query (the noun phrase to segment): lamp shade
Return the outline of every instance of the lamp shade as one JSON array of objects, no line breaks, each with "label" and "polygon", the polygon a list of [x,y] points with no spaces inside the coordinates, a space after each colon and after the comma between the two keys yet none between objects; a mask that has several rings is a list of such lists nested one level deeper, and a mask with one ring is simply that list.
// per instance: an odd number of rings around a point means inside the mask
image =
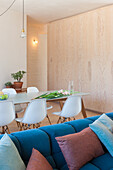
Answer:
[{"label": "lamp shade", "polygon": [[26,34],[23,28],[21,35],[21,39],[22,38],[26,37]]}]

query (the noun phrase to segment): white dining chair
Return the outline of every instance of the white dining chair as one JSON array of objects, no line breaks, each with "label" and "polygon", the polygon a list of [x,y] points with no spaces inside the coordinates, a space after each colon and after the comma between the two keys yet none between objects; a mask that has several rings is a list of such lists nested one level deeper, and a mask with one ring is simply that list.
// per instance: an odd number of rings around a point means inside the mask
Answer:
[{"label": "white dining chair", "polygon": [[10,124],[15,118],[15,110],[14,105],[12,101],[1,101],[0,104],[0,126],[2,129],[1,134],[4,134],[6,131],[6,133],[10,133],[8,126],[8,124]]},{"label": "white dining chair", "polygon": [[[28,87],[27,90],[28,95],[30,93],[38,93],[39,91],[37,87]],[[47,113],[47,118],[49,122],[50,126],[52,124],[50,119]],[[54,108],[52,107],[54,106],[47,105],[47,110]]]},{"label": "white dining chair", "polygon": [[16,90],[13,88],[6,88],[2,89],[2,91],[3,93],[7,93],[9,95],[15,95],[16,94]]},{"label": "white dining chair", "polygon": [[30,102],[28,106],[23,117],[22,118],[18,118],[14,119],[19,123],[20,123],[20,130],[26,130],[31,128],[32,125],[34,127],[32,128],[37,128],[39,127],[42,120],[47,116],[46,101],[45,99],[36,99]]},{"label": "white dining chair", "polygon": [[[15,89],[13,88],[6,88],[2,89],[2,91],[5,95],[5,93],[9,95],[9,96],[14,95],[18,94],[17,93]],[[24,111],[24,110],[21,106],[20,104],[16,104],[15,107],[15,111],[16,117],[18,117],[18,113],[20,113]]]},{"label": "white dining chair", "polygon": [[27,89],[27,93],[34,93],[32,92],[38,93],[39,91],[37,87],[28,87]]},{"label": "white dining chair", "polygon": [[64,104],[64,105],[61,112],[53,112],[54,115],[58,115],[59,117],[58,121],[57,122],[57,123],[61,122],[62,123],[66,121],[67,119],[68,121],[72,120],[72,117],[74,121],[75,119],[74,115],[75,116],[81,112],[82,106],[81,98],[80,96],[76,96],[72,95],[74,96],[69,96],[65,103]]}]

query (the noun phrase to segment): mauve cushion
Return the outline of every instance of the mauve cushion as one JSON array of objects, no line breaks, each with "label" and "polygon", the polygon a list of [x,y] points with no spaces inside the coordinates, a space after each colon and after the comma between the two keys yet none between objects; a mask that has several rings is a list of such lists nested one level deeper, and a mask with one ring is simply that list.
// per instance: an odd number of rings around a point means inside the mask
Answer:
[{"label": "mauve cushion", "polygon": [[53,169],[44,156],[37,150],[33,148],[32,153],[32,154],[28,163],[27,168],[26,170],[53,170]]},{"label": "mauve cushion", "polygon": [[85,164],[92,159],[102,155],[103,153],[104,155],[104,151],[100,142],[98,138],[94,132],[93,132],[89,127],[85,129],[78,133],[68,135],[60,137],[56,137],[56,139],[60,147],[66,161],[68,166],[69,170],[78,170]]}]

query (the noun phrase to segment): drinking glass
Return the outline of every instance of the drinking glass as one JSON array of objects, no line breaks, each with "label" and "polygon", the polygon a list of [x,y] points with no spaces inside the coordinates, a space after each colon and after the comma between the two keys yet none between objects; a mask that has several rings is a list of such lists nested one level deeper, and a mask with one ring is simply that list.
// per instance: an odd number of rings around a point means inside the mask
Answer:
[{"label": "drinking glass", "polygon": [[69,93],[72,94],[74,91],[74,85],[73,80],[71,81],[69,81],[68,88]]}]

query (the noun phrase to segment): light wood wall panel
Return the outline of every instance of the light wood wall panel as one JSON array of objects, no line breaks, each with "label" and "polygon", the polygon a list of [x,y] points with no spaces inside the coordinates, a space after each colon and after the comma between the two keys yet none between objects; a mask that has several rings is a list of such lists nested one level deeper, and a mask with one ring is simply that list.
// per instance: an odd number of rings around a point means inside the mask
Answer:
[{"label": "light wood wall panel", "polygon": [[[33,86],[37,87],[40,91],[44,91],[47,90],[47,25],[42,24],[38,24],[35,20],[34,22],[30,17],[28,17],[27,24],[27,86]],[[38,44],[37,45],[33,45],[33,39],[38,40]]]},{"label": "light wood wall panel", "polygon": [[69,80],[74,80],[74,89],[78,91],[87,92],[91,94],[85,98],[85,104],[87,108],[103,112],[108,112],[113,111],[113,6],[109,6],[89,12],[80,15],[50,23],[48,26],[48,90],[57,89],[67,89]]}]

